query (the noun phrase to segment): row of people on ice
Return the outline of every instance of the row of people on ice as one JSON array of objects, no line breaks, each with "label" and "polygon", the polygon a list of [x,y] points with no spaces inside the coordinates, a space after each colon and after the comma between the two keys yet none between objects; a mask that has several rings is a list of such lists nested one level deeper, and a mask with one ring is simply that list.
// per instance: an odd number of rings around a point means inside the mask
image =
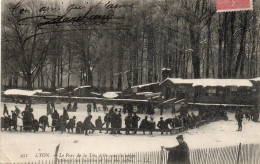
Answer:
[{"label": "row of people on ice", "polygon": [[[145,113],[149,115],[153,115],[155,113],[154,106],[150,104],[146,107],[142,105],[138,105],[136,110],[135,110],[132,104],[124,104],[122,110],[122,111],[124,114],[129,113],[133,113],[134,111],[140,113]],[[88,103],[87,106],[87,111],[89,115],[92,111],[94,112],[98,112],[98,110],[96,102],[92,102],[94,103]],[[72,104],[73,103],[69,102],[66,107],[66,110],[70,112],[76,112],[78,108],[77,103],[78,102],[74,102],[72,106]],[[53,101],[49,102],[47,102],[47,115],[53,113],[54,108],[55,110],[55,105]],[[103,104],[103,111],[105,112],[109,110],[108,106],[104,103]],[[161,116],[163,110],[160,110]]]},{"label": "row of people on ice", "polygon": [[[162,130],[163,135],[163,131],[167,131],[166,129],[178,127],[184,127],[191,128],[196,127],[198,122],[203,119],[214,119],[219,116],[225,117],[226,113],[221,111],[219,112],[211,110],[209,111],[199,111],[199,115],[195,116],[194,113],[189,114],[187,108],[181,109],[180,115],[173,118],[167,118],[165,121],[162,116],[157,124],[156,124],[152,115],[150,117],[148,121],[148,115],[142,120],[139,126],[138,125],[141,118],[135,113],[129,113],[124,119],[125,126],[126,130],[126,134],[129,135],[132,128],[133,130],[133,134],[137,133],[136,129],[140,129],[144,131],[142,132],[149,131],[151,135],[153,131],[157,127]],[[100,115],[95,122],[95,126],[92,122],[92,116],[89,112],[88,115],[83,122],[79,121],[76,124],[76,117],[74,116],[70,119],[66,108],[64,106],[63,110],[63,114],[61,115],[54,109],[54,113],[51,113],[52,122],[51,126],[52,130],[58,131],[59,130],[63,132],[67,129],[70,133],[76,127],[78,133],[83,133],[88,134],[88,131],[91,130],[103,128],[104,124],[107,129],[108,128],[111,127],[113,130],[109,133],[113,134],[120,133],[120,128],[122,128],[122,120],[121,109],[119,110],[115,109],[112,107],[109,112],[108,111],[104,117],[104,123],[102,121]],[[39,121],[35,119],[33,113],[33,109],[27,104],[24,111],[21,113],[22,117],[23,125],[25,131],[30,130],[38,131],[40,126],[45,132],[45,128],[50,126],[47,116],[40,116]],[[15,127],[13,128],[17,131],[17,117],[19,116],[20,110],[16,107],[15,111],[12,111],[12,118],[10,118],[6,105],[4,105],[4,115],[9,116],[5,119],[8,121],[4,124],[8,124]]]}]

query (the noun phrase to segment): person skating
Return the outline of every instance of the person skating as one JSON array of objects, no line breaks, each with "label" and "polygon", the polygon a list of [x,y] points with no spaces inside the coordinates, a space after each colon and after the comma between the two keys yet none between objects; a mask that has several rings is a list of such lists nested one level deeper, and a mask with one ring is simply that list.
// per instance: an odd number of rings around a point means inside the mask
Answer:
[{"label": "person skating", "polygon": [[85,135],[88,135],[88,131],[91,130],[92,130],[92,134],[94,131],[94,129],[95,127],[91,121],[92,117],[92,115],[90,115],[86,117],[83,123],[84,128],[85,132]]},{"label": "person skating", "polygon": [[[4,104],[4,109],[3,114],[4,116],[8,117],[9,115],[9,114],[6,104]],[[5,115],[5,114],[6,114],[7,115]]]},{"label": "person skating", "polygon": [[153,133],[154,128],[155,130],[155,122],[153,117],[151,115],[149,123],[149,127],[150,135],[154,134]]},{"label": "person skating", "polygon": [[53,125],[52,130],[53,132],[53,128],[54,126],[56,132],[58,129],[59,115],[57,111],[58,110],[54,110],[54,112],[51,116],[52,120],[52,127]]},{"label": "person skating", "polygon": [[103,133],[101,131],[101,129],[105,123],[103,125],[101,118],[101,116],[98,116],[98,119],[95,120],[95,124],[96,128],[98,128],[100,130],[99,133]]},{"label": "person skating", "polygon": [[93,103],[93,108],[94,112],[98,112],[97,109],[97,105],[95,101]]},{"label": "person skating", "polygon": [[125,123],[126,131],[126,135],[130,135],[130,131],[132,123],[132,114],[130,113],[127,114],[129,115],[125,117]]},{"label": "person skating", "polygon": [[66,126],[66,128],[68,131],[69,134],[71,129],[72,134],[73,132],[74,127],[75,129],[76,121],[76,116],[73,116],[73,118],[69,120],[69,121]]},{"label": "person skating", "polygon": [[160,115],[164,114],[163,113],[163,104],[161,102],[159,109],[160,107]]},{"label": "person skating", "polygon": [[72,107],[71,102],[69,102],[69,104],[67,106],[67,111],[71,111]]},{"label": "person skating", "polygon": [[243,116],[242,111],[239,110],[236,114],[235,117],[238,123],[238,130],[236,131],[242,131],[242,124]]},{"label": "person skating", "polygon": [[[138,122],[140,119],[139,115],[138,117],[136,113],[135,112],[132,118],[132,128],[137,129],[138,127]],[[135,129],[133,134],[136,134],[137,132]]]},{"label": "person skating", "polygon": [[12,111],[11,110],[12,116],[12,123],[13,121],[12,125],[14,126],[14,130],[17,131],[17,116],[16,112]]},{"label": "person skating", "polygon": [[69,120],[69,116],[67,111],[65,107],[63,107],[63,116],[66,121]]},{"label": "person skating", "polygon": [[114,128],[117,128],[117,122],[116,118],[117,120],[116,115],[117,109],[115,109],[115,113],[112,107],[109,112],[111,120],[111,127],[112,129],[110,134],[116,134],[116,130],[115,132]]},{"label": "person skating", "polygon": [[41,127],[44,132],[45,130],[47,125],[49,128],[49,124],[48,117],[46,116],[41,116],[39,119],[39,124],[41,124]]},{"label": "person skating", "polygon": [[145,134],[145,131],[148,130],[149,126],[148,116],[144,116],[146,117],[141,121],[140,127],[139,125],[139,129],[142,129],[143,130],[143,134]]},{"label": "person skating", "polygon": [[78,108],[77,103],[78,102],[74,102],[73,107],[74,108],[72,108],[74,112],[76,112]]},{"label": "person skating", "polygon": [[[116,115],[116,120],[117,128],[122,128],[122,121],[121,108]],[[117,133],[120,134],[122,133],[118,130]]]},{"label": "person skating", "polygon": [[107,128],[106,135],[108,133],[108,129],[111,122],[111,118],[109,113],[108,114],[108,111],[104,117],[104,121],[106,125],[106,130]]},{"label": "person skating", "polygon": [[16,105],[15,107],[15,111],[17,115],[17,117],[19,117],[20,111],[20,110]]},{"label": "person skating", "polygon": [[87,106],[87,111],[88,115],[91,115],[92,109],[92,105],[89,103]]},{"label": "person skating", "polygon": [[65,130],[66,132],[66,123],[67,125],[66,121],[66,117],[65,119],[64,115],[61,115],[58,121],[59,130],[60,130],[62,134]]},{"label": "person skating", "polygon": [[161,148],[166,150],[169,151],[168,155],[168,159],[167,164],[190,164],[190,157],[189,148],[187,144],[184,140],[183,135],[180,135],[176,137],[176,138],[179,144],[178,146],[170,148],[165,148],[163,145]]},{"label": "person skating", "polygon": [[52,115],[52,110],[49,102],[47,102],[47,108],[46,106],[47,112],[47,116],[50,115]]},{"label": "person skating", "polygon": [[54,101],[51,101],[51,106],[52,110],[55,110],[55,105]]}]

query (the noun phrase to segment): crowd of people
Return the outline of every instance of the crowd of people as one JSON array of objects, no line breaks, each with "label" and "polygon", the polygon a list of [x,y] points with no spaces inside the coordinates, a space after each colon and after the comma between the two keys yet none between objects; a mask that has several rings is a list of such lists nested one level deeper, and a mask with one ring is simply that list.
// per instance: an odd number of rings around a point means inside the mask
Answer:
[{"label": "crowd of people", "polygon": [[[144,135],[146,131],[152,134],[155,129],[160,128],[161,134],[168,133],[170,129],[181,127],[185,127],[185,129],[190,129],[198,127],[198,123],[202,120],[208,119],[213,120],[220,118],[227,120],[227,113],[223,110],[216,110],[209,108],[206,110],[199,110],[198,115],[188,112],[188,108],[184,105],[181,106],[180,113],[179,115],[175,115],[172,117],[164,119],[162,116],[157,123],[154,120],[154,109],[151,104],[145,112],[147,115],[142,121],[137,112],[131,106],[127,105],[123,106],[123,113],[128,113],[123,119],[121,112],[122,109],[118,109],[113,106],[108,110],[107,106],[104,107],[105,115],[102,122],[102,119],[100,115],[95,121],[93,125],[92,120],[92,107],[94,112],[97,112],[97,107],[96,103],[91,104],[87,104],[87,116],[83,122],[81,121],[76,122],[76,117],[74,116],[70,118],[68,112],[75,112],[78,108],[76,101],[73,106],[70,102],[67,106],[67,108],[63,107],[63,113],[60,115],[56,109],[54,102],[47,102],[47,115],[41,116],[39,120],[35,119],[33,113],[33,109],[30,104],[26,104],[25,109],[21,114],[21,117],[19,115],[21,110],[15,106],[15,111],[11,111],[12,113],[12,118],[9,114],[5,103],[4,106],[5,125],[13,126],[17,132],[17,118],[21,118],[23,122],[23,129],[26,131],[32,130],[37,131],[41,128],[45,131],[46,127],[51,127],[52,131],[61,131],[62,134],[64,131],[73,132],[76,127],[76,133],[85,133],[86,135],[90,132],[97,130],[102,134],[102,129],[106,128],[106,133],[115,134],[121,134],[122,128],[122,124],[125,123],[125,134],[128,135],[133,134],[137,134],[138,130],[142,131]],[[51,116],[52,121],[50,126],[48,119],[48,115],[52,115]]]}]

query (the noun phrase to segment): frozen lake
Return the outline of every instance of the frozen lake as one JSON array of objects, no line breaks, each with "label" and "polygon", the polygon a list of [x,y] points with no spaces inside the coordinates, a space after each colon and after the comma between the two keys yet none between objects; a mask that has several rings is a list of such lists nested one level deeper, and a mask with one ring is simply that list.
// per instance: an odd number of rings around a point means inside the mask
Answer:
[{"label": "frozen lake", "polygon": [[[56,146],[60,143],[60,148],[59,152],[64,153],[76,154],[79,153],[93,153],[98,154],[102,153],[109,154],[129,153],[160,150],[161,145],[168,147],[177,145],[176,135],[164,135],[162,136],[158,133],[152,136],[148,135],[143,135],[141,131],[136,135],[127,136],[123,134],[119,135],[113,135],[96,132],[87,136],[83,134],[70,134],[66,133],[60,134],[60,132],[51,132],[49,127],[45,133],[41,131],[34,133],[27,132],[1,131],[1,159],[11,159],[15,161],[36,161],[39,159],[34,155],[37,153],[49,153],[54,154]],[[234,113],[228,113],[229,121],[217,121],[203,126],[198,129],[193,129],[183,133],[185,142],[186,141],[190,148],[199,148],[220,147],[237,145],[240,143],[244,144],[251,143],[260,143],[260,123],[256,123],[251,121],[243,120],[243,132],[237,132],[237,123],[234,117]],[[87,104],[78,104],[78,112],[69,112],[70,119],[73,115],[77,117],[76,121],[83,121],[87,115]],[[37,119],[41,116],[46,114],[46,104],[33,104],[32,107],[34,110],[34,115]],[[23,111],[25,106],[24,104],[6,103],[9,111],[14,110],[15,105]],[[92,120],[93,124],[97,116],[101,116],[103,121],[104,114],[103,110],[96,113],[92,112],[93,117]],[[61,115],[62,113],[62,107],[66,107],[67,104],[63,103],[59,104],[56,104],[56,108]],[[156,110],[155,120],[157,123],[160,117],[158,110]],[[170,112],[166,112],[162,115],[165,118],[171,117]],[[28,154],[27,158],[21,158],[21,154]],[[3,112],[3,102],[1,105],[1,115]],[[144,118],[145,114],[139,114],[140,118]],[[53,156],[49,157],[45,159],[53,159]],[[22,124],[21,119],[19,119],[19,124]],[[122,119],[124,120],[125,115],[122,115]],[[50,115],[49,117],[49,122],[51,122]]]}]

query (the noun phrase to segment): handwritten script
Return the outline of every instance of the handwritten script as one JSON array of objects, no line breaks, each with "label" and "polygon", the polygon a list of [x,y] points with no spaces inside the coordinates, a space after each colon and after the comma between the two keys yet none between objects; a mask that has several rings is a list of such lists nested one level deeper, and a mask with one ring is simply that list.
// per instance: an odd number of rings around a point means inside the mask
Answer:
[{"label": "handwritten script", "polygon": [[[120,20],[124,20],[124,17],[116,15],[116,10],[130,9],[134,8],[135,3],[129,4],[115,4],[110,2],[104,3],[100,0],[101,1],[94,3],[96,4],[91,4],[87,2],[83,5],[74,4],[70,4],[67,8],[63,7],[51,6],[41,6],[33,10],[37,11],[31,11],[32,9],[26,7],[26,5],[23,5],[25,0],[20,0],[18,3],[12,6],[13,11],[15,11],[21,15],[21,19],[17,22],[20,24],[27,24],[32,22],[32,21],[36,22],[39,28],[43,28],[48,25],[54,25],[58,26],[65,25],[70,25],[77,26],[83,24],[88,25],[92,24],[96,25],[105,24],[120,24]],[[33,13],[37,13],[34,16]],[[56,14],[61,13],[63,14]]]}]

